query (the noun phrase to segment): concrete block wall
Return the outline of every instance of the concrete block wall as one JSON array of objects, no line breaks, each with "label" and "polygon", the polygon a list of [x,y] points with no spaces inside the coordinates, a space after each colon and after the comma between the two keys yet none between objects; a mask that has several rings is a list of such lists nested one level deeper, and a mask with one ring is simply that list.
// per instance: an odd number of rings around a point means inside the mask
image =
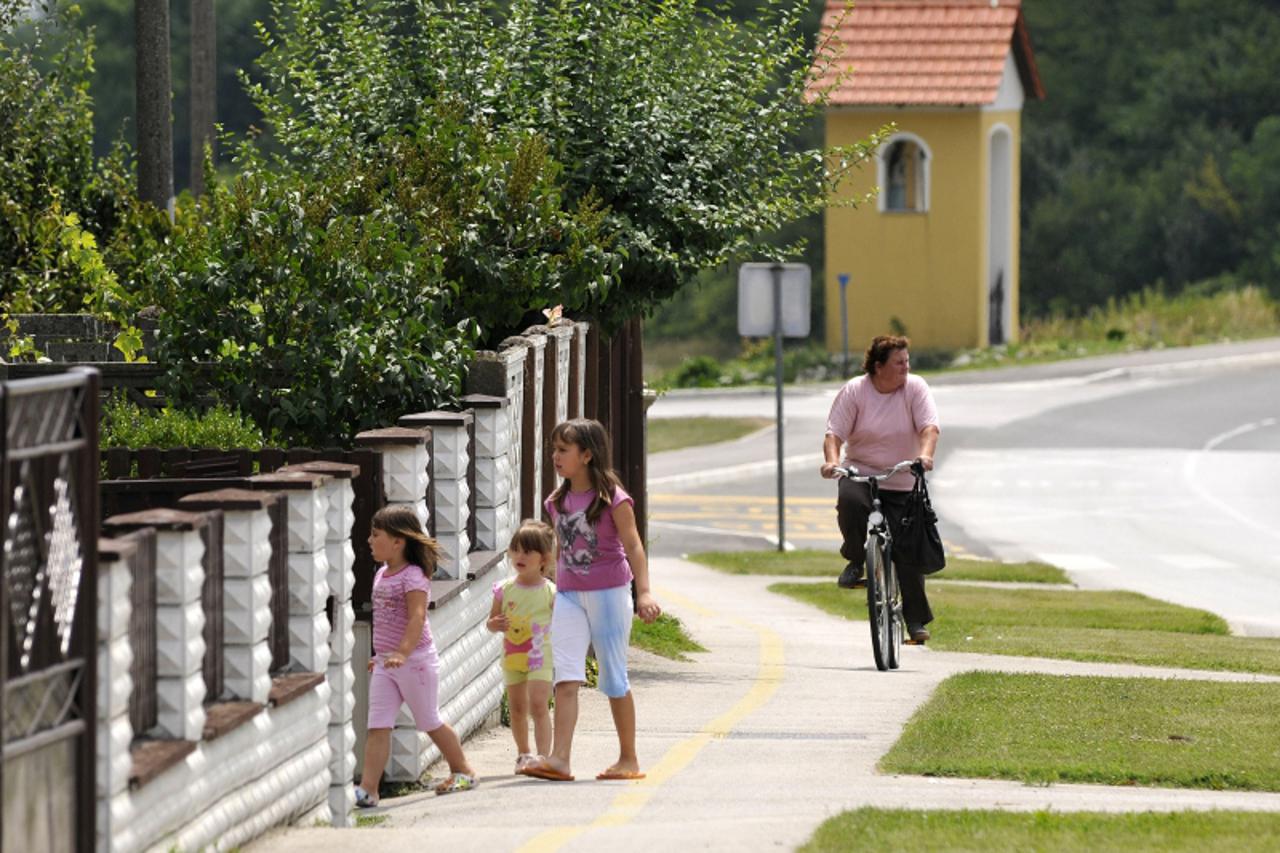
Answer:
[{"label": "concrete block wall", "polygon": [[[429,468],[431,461],[429,446],[432,436],[431,430],[408,427],[394,427],[360,433],[356,438],[358,445],[377,449],[382,457],[385,499],[388,506],[398,504],[412,507],[428,530],[429,518],[427,492],[430,483]],[[385,774],[387,781],[411,781],[419,779],[426,770],[428,737],[417,730],[412,720],[400,719],[392,733],[390,754]],[[357,688],[353,725],[356,736],[357,768],[362,766],[361,756],[367,729],[367,676]],[[355,672],[364,673],[370,652],[371,633],[367,623],[356,628],[355,637],[356,646],[352,663]]]},{"label": "concrete block wall", "polygon": [[[226,490],[184,497],[181,510],[153,510],[110,518],[102,524],[105,534],[119,537],[142,528],[154,529],[157,608],[157,687],[159,726],[148,734],[187,742],[182,756],[140,787],[129,788],[133,733],[129,721],[130,663],[128,548],[111,539],[99,577],[99,664],[101,668],[99,730],[98,851],[109,853],[227,848],[248,842],[273,826],[320,817],[331,821],[331,688],[328,679],[272,705],[254,668],[262,660],[270,621],[269,580],[262,596],[270,552],[268,507],[277,500],[292,499],[289,534],[292,556],[324,553],[326,527],[321,527],[318,549],[315,511],[327,512],[329,501],[318,504],[330,477],[308,474],[285,483],[286,497],[267,491]],[[201,529],[208,516],[188,510],[221,510],[223,521],[226,698],[262,707],[225,733],[205,731],[202,618],[189,614],[193,604],[199,610],[203,581]],[[325,585],[318,612],[324,631],[322,652],[308,646],[304,631],[294,661],[328,662],[329,640],[324,604],[328,589],[328,565],[300,559],[290,573],[300,576],[296,603],[292,594],[290,620],[316,621],[300,611],[320,597],[314,586],[316,574]],[[235,671],[235,660],[251,661],[240,671]]]},{"label": "concrete block wall", "polygon": [[472,472],[474,483],[474,512],[475,548],[481,550],[504,550],[518,522],[516,508],[518,497],[512,490],[509,401],[506,397],[474,394],[462,398],[461,403],[470,410],[473,417],[474,449]]},{"label": "concrete block wall", "polygon": [[467,557],[473,547],[470,538],[470,445],[473,416],[471,412],[429,411],[399,418],[398,426],[426,430],[429,435],[428,451],[430,464],[429,488],[434,509],[432,532],[442,551],[441,563],[436,574],[437,578],[459,579],[465,577]]},{"label": "concrete block wall", "polygon": [[326,610],[329,593],[329,567],[326,549],[329,503],[325,490],[330,475],[286,467],[276,472],[249,478],[253,488],[266,491],[278,491],[283,495],[287,506],[288,543],[289,643],[290,667],[299,671],[325,673],[328,667],[330,626]]},{"label": "concrete block wall", "polygon": [[133,687],[131,672],[133,653],[129,635],[129,625],[131,614],[132,561],[136,558],[137,542],[129,539],[103,540],[99,545],[98,607],[97,716],[96,760],[97,766],[96,795],[98,799],[97,818],[97,847],[108,850],[116,826],[111,803],[126,796],[132,764],[130,747],[134,734],[129,715],[129,700]]},{"label": "concrete block wall", "polygon": [[[290,669],[324,673],[324,682],[279,706],[264,704],[262,711],[213,740],[203,740],[204,718],[201,514],[175,510],[156,528],[161,722],[152,734],[190,740],[195,749],[138,791],[128,789],[129,727],[127,678],[104,678],[99,697],[99,849],[107,852],[235,846],[247,842],[276,824],[321,819],[343,827],[352,823],[351,780],[356,776],[367,695],[368,622],[357,622],[352,605],[352,472],[306,464],[252,479],[253,496],[287,501]],[[541,515],[542,468],[548,459],[545,426],[584,410],[585,325],[572,324],[506,340],[498,352],[479,354],[462,413],[430,413],[433,423],[361,433],[356,443],[378,450],[387,502],[409,504],[427,527],[432,521],[449,557],[429,619],[441,658],[441,710],[463,737],[494,719],[502,695],[501,640],[484,629],[493,583],[511,572],[506,560],[488,557],[484,573],[473,581],[477,549],[502,552],[520,517]],[[271,688],[266,632],[270,627],[269,512],[241,494],[242,505],[221,505],[224,516],[226,697],[262,704]],[[100,576],[100,666],[104,673],[128,670],[128,578],[107,562]],[[427,737],[402,713],[387,779],[416,780],[439,755]],[[189,509],[214,509],[194,501]]]}]

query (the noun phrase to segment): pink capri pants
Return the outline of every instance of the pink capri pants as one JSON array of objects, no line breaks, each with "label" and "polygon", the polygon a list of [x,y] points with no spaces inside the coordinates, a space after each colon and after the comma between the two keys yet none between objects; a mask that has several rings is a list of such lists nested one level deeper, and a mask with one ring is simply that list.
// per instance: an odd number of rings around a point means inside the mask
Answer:
[{"label": "pink capri pants", "polygon": [[368,729],[392,729],[401,704],[408,704],[418,729],[429,733],[443,725],[438,706],[439,674],[439,661],[434,647],[412,653],[402,666],[392,669],[384,667],[379,656],[375,658],[375,667],[370,677]]}]

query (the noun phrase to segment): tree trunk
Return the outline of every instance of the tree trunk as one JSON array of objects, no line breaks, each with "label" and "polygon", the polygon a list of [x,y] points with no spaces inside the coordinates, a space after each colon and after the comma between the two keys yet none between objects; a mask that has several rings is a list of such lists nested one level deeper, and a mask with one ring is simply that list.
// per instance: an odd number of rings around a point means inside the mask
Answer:
[{"label": "tree trunk", "polygon": [[193,194],[200,195],[205,189],[204,163],[205,159],[204,151],[206,144],[211,148],[211,158],[216,159],[215,139],[216,105],[216,34],[214,0],[190,0],[191,35],[190,54],[190,186]]},{"label": "tree trunk", "polygon": [[167,0],[135,0],[135,45],[139,197],[165,210],[173,193],[173,172],[169,27],[169,12]]}]

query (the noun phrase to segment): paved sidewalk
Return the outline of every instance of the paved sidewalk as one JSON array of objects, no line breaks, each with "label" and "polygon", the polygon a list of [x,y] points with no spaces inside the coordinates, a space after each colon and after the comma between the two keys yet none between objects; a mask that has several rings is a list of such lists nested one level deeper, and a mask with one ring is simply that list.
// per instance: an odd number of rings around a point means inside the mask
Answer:
[{"label": "paved sidewalk", "polygon": [[915,710],[944,678],[967,669],[1280,682],[1280,678],[930,651],[906,646],[901,671],[881,674],[873,666],[865,623],[852,623],[765,591],[772,578],[726,575],[676,559],[654,559],[652,572],[658,598],[710,652],[680,664],[633,651],[632,675],[638,710],[640,754],[649,778],[640,782],[598,782],[592,777],[614,759],[617,748],[605,699],[595,691],[584,693],[574,755],[575,784],[542,782],[512,775],[514,749],[507,729],[495,728],[467,741],[468,755],[484,778],[478,791],[445,797],[421,794],[390,800],[372,813],[388,816],[380,826],[347,830],[303,828],[275,832],[248,848],[259,853],[286,853],[377,846],[379,853],[433,849],[466,850],[782,850],[796,848],[825,818],[855,807],[1050,809],[1099,811],[1221,809],[1280,811],[1280,794],[1076,785],[1031,786],[1013,782],[931,779],[877,774],[875,766]]}]

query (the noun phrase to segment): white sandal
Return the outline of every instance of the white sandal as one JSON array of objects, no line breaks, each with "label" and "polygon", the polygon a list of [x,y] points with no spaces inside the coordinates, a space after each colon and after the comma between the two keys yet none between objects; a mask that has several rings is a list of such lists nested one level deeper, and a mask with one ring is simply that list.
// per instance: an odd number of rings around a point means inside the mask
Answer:
[{"label": "white sandal", "polygon": [[538,756],[530,753],[522,753],[517,756],[515,767],[515,773],[520,774],[523,769],[538,760]]},{"label": "white sandal", "polygon": [[470,775],[459,772],[453,772],[443,782],[434,788],[436,795],[444,795],[474,789],[478,784],[478,779]]},{"label": "white sandal", "polygon": [[377,807],[379,803],[379,799],[370,796],[368,792],[358,785],[355,788],[355,803],[358,808],[364,809]]}]

